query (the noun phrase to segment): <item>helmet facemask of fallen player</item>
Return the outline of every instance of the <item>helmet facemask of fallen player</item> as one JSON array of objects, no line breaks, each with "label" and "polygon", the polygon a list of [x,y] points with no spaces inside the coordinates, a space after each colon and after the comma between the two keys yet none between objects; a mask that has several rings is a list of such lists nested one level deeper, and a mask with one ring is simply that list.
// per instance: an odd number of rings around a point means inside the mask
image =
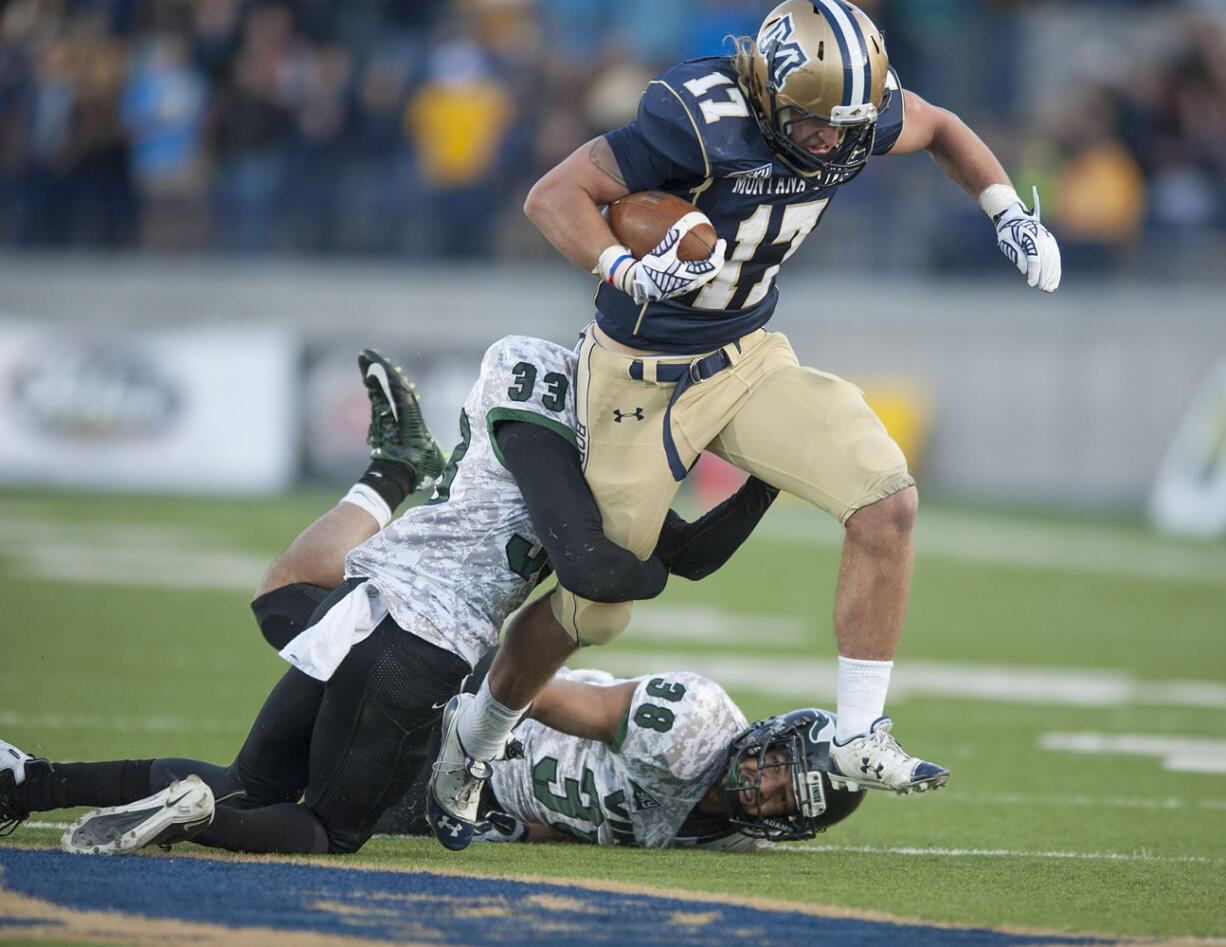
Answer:
[{"label": "helmet facemask of fallen player", "polygon": [[[827,773],[829,745],[835,731],[835,714],[815,708],[805,708],[755,722],[732,741],[725,791],[732,821],[741,833],[752,837],[781,841],[811,838],[850,815],[861,803],[866,793],[834,788]],[[787,767],[792,805],[790,812],[765,814],[761,787],[766,773],[781,767]]]}]

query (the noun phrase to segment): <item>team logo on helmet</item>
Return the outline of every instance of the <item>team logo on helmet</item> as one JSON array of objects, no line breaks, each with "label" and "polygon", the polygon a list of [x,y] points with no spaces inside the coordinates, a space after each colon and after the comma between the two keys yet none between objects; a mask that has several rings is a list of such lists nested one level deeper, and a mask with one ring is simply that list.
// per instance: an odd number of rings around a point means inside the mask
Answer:
[{"label": "team logo on helmet", "polygon": [[810,58],[798,41],[793,38],[794,28],[792,15],[788,14],[782,17],[759,34],[757,41],[759,51],[770,68],[770,80],[775,88],[782,88],[788,75],[810,62]]},{"label": "team logo on helmet", "polygon": [[822,743],[824,735],[825,742],[829,742],[831,734],[823,735],[822,731],[831,726],[832,722],[828,716],[821,712],[817,712],[809,732],[809,739],[814,743]]}]

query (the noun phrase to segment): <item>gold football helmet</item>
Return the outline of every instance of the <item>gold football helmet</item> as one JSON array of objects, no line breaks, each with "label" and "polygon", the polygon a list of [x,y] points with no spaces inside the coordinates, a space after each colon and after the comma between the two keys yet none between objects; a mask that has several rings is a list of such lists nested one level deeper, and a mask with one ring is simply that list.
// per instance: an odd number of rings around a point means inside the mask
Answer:
[{"label": "gold football helmet", "polygon": [[[750,50],[749,75],[742,73],[761,131],[779,158],[805,177],[817,177],[822,187],[846,183],[864,167],[872,147],[878,116],[888,102],[887,78],[888,60],[883,40],[876,26],[859,8],[842,0],[786,0],[767,15]],[[815,155],[792,140],[789,133],[798,120],[816,118],[840,129],[837,148],[825,155]]]}]

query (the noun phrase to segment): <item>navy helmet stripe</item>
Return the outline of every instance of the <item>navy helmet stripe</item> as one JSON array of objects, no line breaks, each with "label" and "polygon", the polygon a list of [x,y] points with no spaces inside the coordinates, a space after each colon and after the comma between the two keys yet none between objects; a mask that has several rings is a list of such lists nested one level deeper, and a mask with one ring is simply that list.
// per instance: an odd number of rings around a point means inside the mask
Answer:
[{"label": "navy helmet stripe", "polygon": [[871,76],[871,62],[868,54],[867,43],[859,23],[844,3],[839,0],[812,0],[815,6],[824,14],[831,25],[838,44],[844,67],[844,77],[842,105],[846,106],[868,104],[872,85]]}]

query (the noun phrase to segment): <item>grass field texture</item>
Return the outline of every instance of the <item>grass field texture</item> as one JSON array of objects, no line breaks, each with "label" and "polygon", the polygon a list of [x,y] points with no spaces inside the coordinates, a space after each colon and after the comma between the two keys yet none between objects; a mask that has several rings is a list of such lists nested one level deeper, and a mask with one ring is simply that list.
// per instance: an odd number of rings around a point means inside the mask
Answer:
[{"label": "grass field texture", "polygon": [[[938,793],[904,799],[876,792],[852,818],[816,839],[752,856],[548,846],[476,846],[457,856],[426,840],[375,839],[356,857],[372,864],[545,877],[597,879],[835,906],[949,923],[1158,938],[1226,937],[1226,545],[1162,539],[1133,524],[930,507],[920,511],[914,595],[888,705],[904,747],[951,768],[951,785]],[[7,491],[0,500],[0,735],[31,753],[63,760],[174,755],[228,762],[282,665],[259,637],[246,603],[266,564],[336,496],[313,491],[262,501],[83,497]],[[660,599],[638,606],[632,628],[622,639],[575,662],[627,674],[683,668],[707,674],[727,687],[751,719],[806,705],[834,707],[834,649],[830,621],[839,539],[837,528],[800,504],[781,501],[723,573],[698,584],[675,580]],[[69,813],[51,813],[18,830],[7,842],[53,846]]]}]

